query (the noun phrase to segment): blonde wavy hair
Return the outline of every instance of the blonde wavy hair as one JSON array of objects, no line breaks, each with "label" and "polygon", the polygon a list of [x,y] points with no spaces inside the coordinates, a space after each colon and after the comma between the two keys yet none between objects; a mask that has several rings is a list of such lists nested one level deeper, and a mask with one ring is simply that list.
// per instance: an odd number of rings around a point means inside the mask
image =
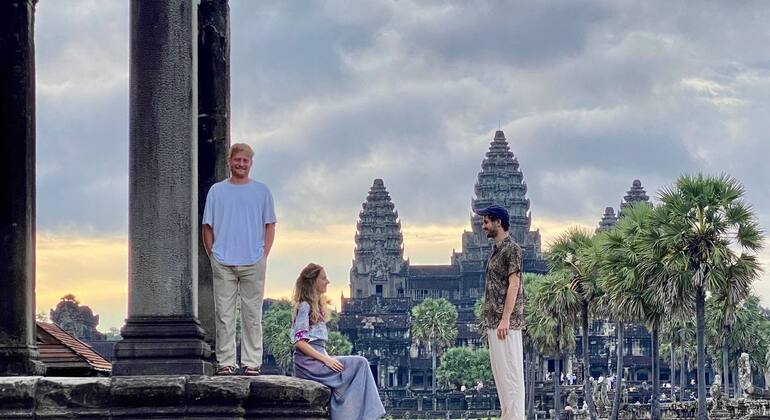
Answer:
[{"label": "blonde wavy hair", "polygon": [[295,317],[298,307],[301,302],[307,302],[310,306],[310,313],[309,317],[311,325],[319,322],[323,322],[329,312],[329,301],[325,295],[318,295],[315,285],[316,280],[320,274],[323,267],[314,263],[309,263],[301,272],[296,281],[292,301]]}]

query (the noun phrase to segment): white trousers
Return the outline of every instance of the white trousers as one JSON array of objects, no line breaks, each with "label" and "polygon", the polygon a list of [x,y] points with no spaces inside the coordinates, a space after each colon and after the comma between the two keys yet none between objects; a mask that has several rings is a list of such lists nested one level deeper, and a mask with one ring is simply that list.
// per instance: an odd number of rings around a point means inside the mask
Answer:
[{"label": "white trousers", "polygon": [[490,358],[493,375],[501,407],[501,420],[525,420],[525,394],[522,337],[521,330],[509,330],[505,340],[500,340],[497,336],[496,329],[487,330],[488,337]]},{"label": "white trousers", "polygon": [[242,266],[226,266],[218,262],[215,257],[211,256],[215,310],[216,342],[216,357],[219,366],[236,366],[236,303],[239,292],[241,300],[241,365],[245,367],[261,367],[263,351],[262,334],[262,308],[266,270],[266,257],[252,265]]}]

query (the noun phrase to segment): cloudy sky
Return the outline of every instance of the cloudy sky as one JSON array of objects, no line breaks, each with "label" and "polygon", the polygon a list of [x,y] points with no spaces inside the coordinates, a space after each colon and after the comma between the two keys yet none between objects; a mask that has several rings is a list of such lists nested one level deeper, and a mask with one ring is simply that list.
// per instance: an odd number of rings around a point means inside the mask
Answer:
[{"label": "cloudy sky", "polygon": [[[539,1],[535,2],[391,0],[321,1],[232,1],[232,140],[250,143],[256,151],[252,177],[267,183],[274,192],[279,220],[277,243],[269,265],[267,295],[287,297],[297,273],[309,259],[327,266],[336,298],[347,287],[356,218],[374,178],[383,178],[400,214],[405,236],[405,254],[416,264],[445,264],[468,224],[476,173],[496,129],[503,128],[528,182],[534,223],[547,241],[572,224],[594,227],[606,206],[616,207],[633,180],[639,178],[651,196],[684,172],[730,173],[741,180],[765,230],[770,227],[770,167],[765,163],[770,155],[770,3],[756,1],[722,2]],[[66,293],[73,293],[101,315],[101,330],[120,325],[127,314],[128,2],[120,0],[40,1],[36,12],[38,165],[37,310],[46,312]],[[770,304],[770,275],[755,284],[765,304]],[[770,250],[761,259],[770,268]]]}]

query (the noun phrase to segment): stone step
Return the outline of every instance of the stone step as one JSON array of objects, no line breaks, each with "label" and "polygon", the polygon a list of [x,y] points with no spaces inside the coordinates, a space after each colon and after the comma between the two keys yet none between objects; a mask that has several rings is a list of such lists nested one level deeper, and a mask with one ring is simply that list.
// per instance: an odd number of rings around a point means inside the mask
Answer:
[{"label": "stone step", "polygon": [[0,418],[7,419],[34,418],[78,418],[113,419],[144,418],[279,419],[328,419],[327,405],[330,397],[330,390],[325,386],[315,382],[282,376],[265,375],[256,377],[167,376],[93,377],[0,377]]}]

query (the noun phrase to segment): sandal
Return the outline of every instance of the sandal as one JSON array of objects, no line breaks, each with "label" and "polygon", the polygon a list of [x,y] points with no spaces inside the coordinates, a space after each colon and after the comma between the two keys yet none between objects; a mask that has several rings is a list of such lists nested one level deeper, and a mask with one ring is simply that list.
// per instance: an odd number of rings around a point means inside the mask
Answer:
[{"label": "sandal", "polygon": [[236,368],[233,366],[221,366],[223,367],[219,367],[215,374],[219,376],[232,376],[236,374]]},{"label": "sandal", "polygon": [[252,367],[244,366],[242,370],[243,370],[243,375],[248,376],[259,376],[260,374],[260,368],[258,367]]}]

